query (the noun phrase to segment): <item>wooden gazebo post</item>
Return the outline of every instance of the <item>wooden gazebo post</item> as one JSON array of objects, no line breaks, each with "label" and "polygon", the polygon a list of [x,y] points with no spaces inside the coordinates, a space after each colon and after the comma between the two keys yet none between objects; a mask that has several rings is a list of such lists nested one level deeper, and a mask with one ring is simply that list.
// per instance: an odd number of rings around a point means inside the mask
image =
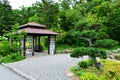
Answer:
[{"label": "wooden gazebo post", "polygon": [[48,36],[48,54],[55,54],[56,52],[56,38],[55,40],[56,36],[54,35],[52,36]]},{"label": "wooden gazebo post", "polygon": [[55,49],[54,54],[56,54],[56,35],[54,36],[55,42]]},{"label": "wooden gazebo post", "polygon": [[34,36],[32,36],[32,50],[33,48],[32,52],[32,56],[34,56],[35,47],[34,46]]},{"label": "wooden gazebo post", "polygon": [[38,49],[40,52],[40,36],[38,36]]},{"label": "wooden gazebo post", "polygon": [[48,54],[50,54],[50,36],[48,36]]}]

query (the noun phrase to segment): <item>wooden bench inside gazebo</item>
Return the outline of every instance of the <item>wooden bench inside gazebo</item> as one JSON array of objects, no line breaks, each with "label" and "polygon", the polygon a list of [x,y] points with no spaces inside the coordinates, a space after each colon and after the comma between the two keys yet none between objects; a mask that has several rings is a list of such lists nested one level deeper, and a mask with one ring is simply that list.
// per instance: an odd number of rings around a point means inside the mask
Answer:
[{"label": "wooden bench inside gazebo", "polygon": [[[58,33],[50,31],[51,30],[47,30],[45,25],[42,25],[37,23],[31,22],[32,23],[28,23],[24,25],[20,26],[18,31],[21,32],[21,31],[25,31],[27,35],[26,35],[22,41],[23,46],[22,44],[23,50],[23,55],[26,56],[26,42],[27,38],[30,38],[31,42],[32,46],[31,44],[31,50],[32,48],[31,53],[32,51],[32,56],[34,56],[34,54],[35,50],[40,51],[40,37],[43,36],[48,36],[48,54],[55,54],[56,52],[56,37],[58,34]],[[34,45],[36,42],[37,47]]]}]

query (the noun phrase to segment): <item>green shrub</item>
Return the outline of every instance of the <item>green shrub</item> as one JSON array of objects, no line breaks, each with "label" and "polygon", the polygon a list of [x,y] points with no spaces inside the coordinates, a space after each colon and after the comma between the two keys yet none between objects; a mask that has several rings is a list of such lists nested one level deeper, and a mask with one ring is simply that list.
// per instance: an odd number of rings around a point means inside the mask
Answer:
[{"label": "green shrub", "polygon": [[104,72],[104,74],[100,76],[100,80],[120,80],[120,72],[115,70],[111,70],[113,71],[108,71]]},{"label": "green shrub", "polygon": [[88,67],[89,66],[93,66],[94,65],[94,61],[93,58],[91,58],[87,60]]},{"label": "green shrub", "polygon": [[120,80],[120,62],[111,60],[105,60],[101,62],[104,62],[104,68],[103,66],[104,72],[100,77],[101,80]]},{"label": "green shrub", "polygon": [[[112,48],[116,46],[118,46],[119,42],[111,39],[102,39],[104,40],[99,40],[95,41],[94,46],[100,48],[106,48],[108,49]],[[104,44],[103,45],[103,43],[104,43]]]},{"label": "green shrub", "polygon": [[10,54],[6,55],[8,56],[3,57],[0,59],[0,63],[6,63],[18,61],[25,59],[25,57],[20,55],[19,53],[14,53]]},{"label": "green shrub", "polygon": [[80,70],[75,73],[77,74],[75,75],[80,76],[85,73],[85,70],[81,68]]},{"label": "green shrub", "polygon": [[[111,60],[101,60],[99,61],[105,65],[102,67],[102,72],[100,73],[95,73],[99,70],[95,69],[91,68],[93,67],[83,68],[82,68],[79,66],[71,68],[71,71],[75,74],[80,77],[80,80],[116,80],[120,80],[120,62],[119,61]],[[91,63],[92,64],[93,64],[90,60],[89,58],[89,60],[81,61],[81,63],[79,62],[81,64],[83,62],[82,66],[85,62],[86,64],[84,65],[88,64],[89,67]],[[99,76],[99,79],[98,78],[97,76]]]},{"label": "green shrub", "polygon": [[75,73],[80,70],[79,66],[75,66],[71,68],[71,70],[74,74]]},{"label": "green shrub", "polygon": [[62,32],[61,34],[60,32],[60,36],[58,36],[56,41],[58,45],[59,44],[64,44],[66,42],[67,38],[66,37],[67,33],[66,32]]},{"label": "green shrub", "polygon": [[88,66],[88,65],[87,61],[80,61],[78,64],[79,67],[82,68],[87,68]]},{"label": "green shrub", "polygon": [[84,51],[87,51],[87,48],[83,47],[78,47],[74,49],[70,55],[72,57],[77,57],[84,56],[82,55],[87,53]]},{"label": "green shrub", "polygon": [[85,73],[85,70],[84,70],[78,66],[75,66],[71,68],[71,70],[75,75],[80,76]]},{"label": "green shrub", "polygon": [[40,44],[40,52],[44,51],[45,47],[44,43],[42,41]]},{"label": "green shrub", "polygon": [[80,80],[99,80],[99,79],[96,75],[96,74],[88,72],[86,72],[80,76]]},{"label": "green shrub", "polygon": [[106,51],[105,50],[100,48],[96,48],[84,47],[77,47],[79,48],[75,48],[70,55],[72,57],[78,57],[86,55],[90,56],[92,58],[96,57],[105,58],[103,59],[107,58],[106,53]]},{"label": "green shrub", "polygon": [[93,66],[94,64],[93,58],[90,58],[90,59],[82,61],[79,62],[78,65],[80,68],[86,68],[90,66]]},{"label": "green shrub", "polygon": [[0,54],[1,56],[5,56],[12,53],[18,52],[18,51],[17,47],[18,48],[15,44],[11,44],[7,41],[2,41],[2,44],[0,46]]}]

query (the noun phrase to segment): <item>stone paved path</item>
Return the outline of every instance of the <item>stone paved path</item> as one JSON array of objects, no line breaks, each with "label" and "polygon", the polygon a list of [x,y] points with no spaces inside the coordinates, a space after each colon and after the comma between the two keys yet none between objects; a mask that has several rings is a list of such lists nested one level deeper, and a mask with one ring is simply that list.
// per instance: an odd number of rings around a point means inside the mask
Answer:
[{"label": "stone paved path", "polygon": [[5,67],[1,65],[0,66],[0,80],[25,80],[25,79],[13,72]]},{"label": "stone paved path", "polygon": [[71,67],[72,66],[76,64],[77,64],[77,62],[83,59],[87,58],[88,57],[81,58],[77,59],[79,58],[72,58],[68,55],[70,54],[59,54],[55,55],[50,55],[38,57],[34,57],[26,59],[22,61],[11,63],[10,63],[7,65],[13,68],[17,69],[22,72],[26,74],[27,75],[28,75],[36,80],[70,80],[69,77],[66,76],[65,71]]}]

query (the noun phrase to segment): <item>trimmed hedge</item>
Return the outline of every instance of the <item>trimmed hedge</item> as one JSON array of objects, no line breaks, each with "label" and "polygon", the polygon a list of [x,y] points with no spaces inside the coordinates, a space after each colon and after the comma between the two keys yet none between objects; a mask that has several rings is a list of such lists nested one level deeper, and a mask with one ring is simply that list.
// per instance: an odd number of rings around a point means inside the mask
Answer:
[{"label": "trimmed hedge", "polygon": [[95,57],[99,57],[105,59],[107,58],[106,51],[103,49],[98,48],[94,48],[90,47],[92,48],[88,47],[77,47],[79,48],[75,48],[70,55],[72,57],[78,57],[82,56],[87,55],[93,58]]},{"label": "trimmed hedge", "polygon": [[111,49],[112,48],[116,46],[118,46],[119,42],[111,39],[104,39],[102,40],[98,40],[94,42],[94,47],[101,48]]}]

